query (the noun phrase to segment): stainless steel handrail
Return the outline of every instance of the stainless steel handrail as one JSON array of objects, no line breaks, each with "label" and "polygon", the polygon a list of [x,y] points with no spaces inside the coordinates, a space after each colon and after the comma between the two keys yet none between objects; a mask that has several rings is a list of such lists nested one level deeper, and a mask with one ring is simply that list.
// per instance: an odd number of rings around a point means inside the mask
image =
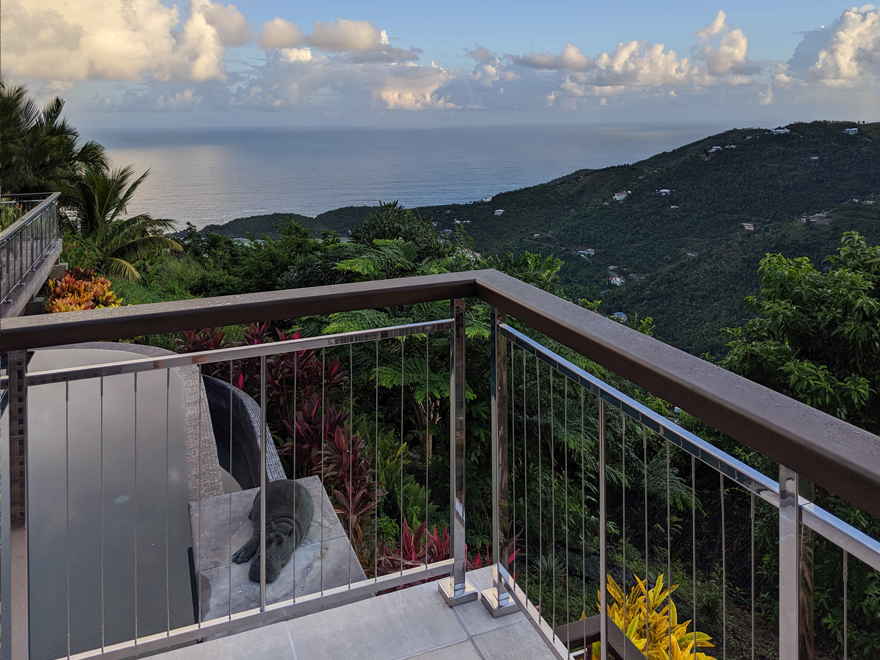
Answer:
[{"label": "stainless steel handrail", "polygon": [[29,274],[38,268],[42,260],[59,237],[58,208],[58,200],[60,193],[48,193],[35,207],[29,210],[9,227],[0,233],[0,303],[5,303],[10,300],[15,289],[23,283]]}]

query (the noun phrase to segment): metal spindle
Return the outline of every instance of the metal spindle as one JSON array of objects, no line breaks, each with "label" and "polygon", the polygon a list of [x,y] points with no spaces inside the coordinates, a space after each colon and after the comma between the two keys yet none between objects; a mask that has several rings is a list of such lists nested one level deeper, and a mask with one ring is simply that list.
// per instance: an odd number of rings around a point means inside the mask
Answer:
[{"label": "metal spindle", "polygon": [[[671,519],[670,496],[670,443],[667,439],[666,444],[666,508],[667,556],[667,568],[666,581],[667,589],[672,584],[671,567]],[[672,631],[670,626],[669,632],[667,649],[667,653],[671,655],[672,641]],[[667,597],[668,604],[671,601],[671,595]]]},{"label": "metal spindle", "polygon": [[[379,448],[378,433],[379,435],[379,394],[379,341],[375,340],[375,380],[374,395],[375,399],[374,408],[374,431],[375,435],[374,458],[374,501],[378,503],[378,475],[379,466],[378,462]],[[378,511],[374,516],[374,582],[378,580]]]},{"label": "metal spindle", "polygon": [[326,451],[325,440],[327,434],[326,397],[326,348],[322,348],[321,353],[321,377],[322,381],[321,386],[321,436],[319,440],[320,444],[321,468],[321,494],[320,515],[321,543],[322,553],[320,559],[320,592],[323,596],[323,582],[324,573],[323,569],[324,527],[324,510],[323,501],[326,490],[325,483],[325,467],[324,452]]},{"label": "metal spindle", "polygon": [[134,611],[134,635],[135,645],[137,644],[139,607],[138,598],[138,575],[139,571],[138,560],[138,519],[139,505],[138,470],[138,383],[138,375],[136,372],[133,379],[134,401],[134,482],[135,489],[134,506],[134,601],[135,608]]},{"label": "metal spindle", "polygon": [[105,581],[104,558],[105,516],[104,462],[104,376],[100,377],[99,392],[99,409],[100,429],[99,433],[100,449],[100,473],[101,517],[100,544],[101,544],[100,561],[101,623],[101,649],[104,650],[106,642],[105,635],[105,619],[106,615],[105,604]]},{"label": "metal spindle", "polygon": [[844,549],[842,558],[843,578],[843,632],[842,636],[843,640],[843,660],[847,660],[848,656],[848,552]]},{"label": "metal spindle", "polygon": [[[626,442],[625,438],[626,420],[626,415],[621,411],[621,471],[622,521],[621,525],[622,539],[622,573],[621,587],[625,602],[627,592],[626,589],[626,491]],[[627,645],[624,643],[623,654],[624,660],[626,660]],[[626,633],[626,623],[624,619],[623,633]]]},{"label": "metal spindle", "polygon": [[[543,454],[541,423],[540,374],[540,367],[537,355],[535,360],[536,374],[536,387],[535,387],[537,406],[538,456],[539,467],[538,472],[539,531],[539,561],[543,560],[543,482],[544,478],[542,453]],[[538,576],[539,586],[538,609],[542,611],[543,583],[543,572],[539,564]]]},{"label": "metal spindle", "polygon": [[[692,522],[692,539],[691,543],[692,553],[692,589],[693,615],[692,617],[694,634],[698,630],[697,625],[697,602],[696,595],[697,575],[696,552],[696,459],[692,454],[691,459],[691,492]],[[691,652],[694,659],[696,656],[696,644],[695,643]]]},{"label": "metal spindle", "polygon": [[600,548],[600,648],[600,658],[605,658],[609,650],[608,637],[607,596],[607,512],[605,444],[605,401],[600,397],[598,402],[599,426],[599,470]]},{"label": "metal spindle", "polygon": [[755,656],[755,560],[755,496],[754,492],[750,492],[750,521],[751,525],[750,544],[750,569],[751,591],[751,658],[754,660]]},{"label": "metal spindle", "polygon": [[266,456],[267,450],[265,437],[266,433],[267,412],[266,379],[266,370],[267,358],[263,354],[260,358],[260,448],[260,543],[259,547],[260,567],[259,573],[260,583],[260,604],[259,608],[261,612],[266,610],[266,486]]},{"label": "metal spindle", "polygon": [[405,338],[401,338],[400,343],[401,349],[400,358],[401,376],[400,399],[400,430],[399,443],[400,449],[399,453],[400,459],[399,490],[399,517],[400,543],[399,547],[400,557],[400,573],[402,576],[404,570],[403,543],[404,518],[403,505],[403,466],[405,457],[404,436],[404,405],[405,383],[404,362],[405,364]]},{"label": "metal spindle", "polygon": [[550,503],[551,509],[551,571],[552,609],[551,624],[554,630],[553,635],[555,639],[556,614],[556,537],[555,533],[556,511],[555,485],[556,481],[556,449],[555,426],[554,393],[554,382],[553,377],[554,371],[551,367],[549,371],[550,401],[550,436],[549,440],[550,448],[550,461],[551,495]]},{"label": "metal spindle", "polygon": [[66,495],[65,506],[66,513],[65,528],[66,540],[65,544],[66,580],[66,615],[67,622],[66,642],[68,659],[71,655],[71,629],[70,576],[70,404],[70,389],[69,382],[65,382],[65,491]]},{"label": "metal spindle", "polygon": [[[647,428],[642,424],[643,464],[643,482],[644,510],[645,566],[644,580],[646,589],[647,589],[649,577],[649,526],[648,503],[648,473],[647,450]],[[645,652],[645,657],[650,657],[649,652],[649,617],[646,615],[645,626],[645,637],[646,641]]]},{"label": "metal spindle", "polygon": [[[566,596],[566,616],[564,622],[567,623],[570,621],[570,611],[569,558],[569,539],[570,535],[569,524],[569,493],[568,452],[569,448],[568,435],[568,377],[564,382],[564,428],[563,441],[564,453],[565,495],[565,557],[566,569],[565,574]],[[567,628],[568,634],[568,638],[566,641],[566,647],[570,647],[570,632]]]},{"label": "metal spindle", "polygon": [[[233,473],[232,457],[233,455],[233,416],[234,368],[233,361],[230,359],[229,364],[229,474],[231,480]],[[229,493],[228,500],[227,514],[230,527],[230,537],[227,543],[227,574],[228,584],[232,586],[232,556],[234,552],[232,544],[232,493]],[[227,589],[227,607],[228,619],[232,619],[232,606],[231,601],[232,589]]]},{"label": "metal spindle", "polygon": [[[297,394],[298,378],[298,366],[299,351],[294,351],[294,375],[293,398],[293,404],[294,416],[298,408]],[[293,419],[293,456],[292,479],[297,480],[297,427]],[[291,573],[291,587],[292,601],[296,603],[296,591],[295,587],[296,575],[296,552],[292,553],[293,569]],[[294,487],[293,503],[294,513],[296,510],[296,495],[297,489]],[[306,530],[305,534],[308,534],[308,530]]]},{"label": "metal spindle", "polygon": [[[170,445],[170,369],[166,369],[166,408],[165,443],[165,503],[164,507],[165,521],[165,565],[166,579],[165,583],[166,595],[166,635],[170,635],[171,628],[170,617],[170,551],[169,512],[170,508],[169,483],[170,461],[169,457]],[[231,474],[231,447],[230,449],[230,476]]]},{"label": "metal spindle", "polygon": [[[353,459],[354,424],[353,383],[353,374],[354,370],[353,359],[353,345],[349,343],[349,382],[350,388],[349,419],[348,449],[349,457],[349,484],[353,484]],[[349,554],[348,569],[348,588],[351,589],[352,579],[352,560]],[[353,543],[353,531],[352,522],[353,516],[349,516],[349,533],[348,535],[349,543]],[[294,512],[295,510],[295,488],[294,490]],[[350,498],[353,493],[349,493]]]},{"label": "metal spindle", "polygon": [[[429,362],[430,352],[430,338],[428,334],[425,335],[425,344],[426,348],[425,355],[426,376],[425,389],[425,456],[425,512],[424,516],[425,532],[427,534],[429,530],[428,512],[429,510],[429,469],[430,457],[429,453],[430,435],[430,366]],[[425,567],[427,570],[428,564],[428,544],[426,539],[425,546]]]},{"label": "metal spindle", "polygon": [[522,389],[523,401],[523,470],[524,522],[523,526],[524,532],[525,554],[526,558],[524,562],[524,584],[527,593],[528,591],[529,561],[530,563],[529,546],[528,519],[529,515],[528,498],[528,453],[527,410],[527,367],[526,352],[522,349],[522,363],[523,385]]},{"label": "metal spindle", "polygon": [[721,519],[722,559],[722,628],[723,632],[722,643],[722,659],[726,660],[727,656],[727,603],[726,564],[726,541],[725,508],[724,477],[723,473],[719,473],[720,491]]},{"label": "metal spindle", "polygon": [[[515,545],[518,538],[517,527],[516,505],[517,499],[516,487],[515,460],[516,453],[515,436],[516,418],[515,408],[516,396],[515,387],[516,383],[515,368],[515,355],[513,343],[510,343],[510,421],[509,425],[510,443],[510,459],[509,464],[511,472],[510,481],[512,487],[511,504],[512,508],[510,520],[510,528],[513,541]],[[511,576],[516,574],[516,559],[514,555],[513,564],[510,569]]]},{"label": "metal spindle", "polygon": [[[583,633],[585,639],[586,637],[586,553],[587,549],[586,536],[586,527],[585,523],[586,519],[585,494],[586,471],[585,430],[585,391],[583,387],[580,387],[580,402],[581,406],[580,415],[580,429],[581,469],[581,514],[582,526],[581,543],[582,565],[582,611],[584,612],[583,627]],[[584,654],[586,657],[588,645],[584,650]]]}]

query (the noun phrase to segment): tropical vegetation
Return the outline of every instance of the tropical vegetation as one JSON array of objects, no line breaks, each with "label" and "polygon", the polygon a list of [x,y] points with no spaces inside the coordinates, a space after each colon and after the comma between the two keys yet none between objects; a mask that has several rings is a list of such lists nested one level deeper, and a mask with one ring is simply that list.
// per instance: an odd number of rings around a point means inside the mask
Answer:
[{"label": "tropical vegetation", "polygon": [[46,305],[46,310],[53,313],[58,312],[76,311],[120,306],[123,302],[111,289],[112,284],[109,280],[96,274],[95,270],[84,270],[76,268],[68,271],[59,279],[50,279],[47,285],[48,295]]},{"label": "tropical vegetation", "polygon": [[79,145],[79,132],[62,117],[64,101],[57,96],[41,108],[29,96],[26,86],[10,85],[0,77],[0,142],[4,146],[0,152],[0,192],[7,194],[23,193],[60,192],[62,205],[73,206],[79,201],[79,183],[86,168],[102,170],[107,168],[107,158],[103,147],[92,140]]},{"label": "tropical vegetation", "polygon": [[[609,574],[606,578],[607,591],[611,599],[607,606],[607,614],[609,621],[620,628],[648,660],[716,660],[701,649],[713,647],[710,636],[699,631],[687,632],[691,621],[679,622],[677,610],[671,596],[678,585],[673,585],[664,590],[663,574],[659,574],[653,588],[648,588],[647,580],[635,576],[636,584],[627,595]],[[601,645],[595,642],[592,646],[592,660],[602,660]],[[601,615],[601,593],[599,593],[598,609]]]},{"label": "tropical vegetation", "polygon": [[147,176],[148,172],[133,180],[134,172],[131,166],[109,171],[86,168],[79,183],[80,199],[77,225],[70,228],[72,232],[93,245],[98,254],[97,259],[100,269],[109,276],[133,280],[140,280],[140,274],[133,264],[147,259],[166,250],[180,250],[180,244],[163,233],[175,229],[173,220],[157,219],[145,213],[125,217],[128,206],[137,189]]}]

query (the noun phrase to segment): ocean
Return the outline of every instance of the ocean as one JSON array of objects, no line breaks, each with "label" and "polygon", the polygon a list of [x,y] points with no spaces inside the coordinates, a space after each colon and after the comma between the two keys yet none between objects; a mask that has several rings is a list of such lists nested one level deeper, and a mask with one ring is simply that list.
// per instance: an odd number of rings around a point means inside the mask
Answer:
[{"label": "ocean", "polygon": [[593,169],[634,162],[691,142],[731,127],[705,123],[682,125],[630,125],[622,126],[564,125],[374,128],[241,128],[92,130],[82,137],[96,140],[106,147],[115,167],[132,164],[138,174],[150,168],[150,175],[141,186],[128,210],[129,214],[144,212],[175,220],[181,228],[188,221],[199,227],[254,215],[281,212],[312,216],[343,206],[370,205],[397,200],[406,207],[469,202],[503,192],[539,184],[584,168]]}]

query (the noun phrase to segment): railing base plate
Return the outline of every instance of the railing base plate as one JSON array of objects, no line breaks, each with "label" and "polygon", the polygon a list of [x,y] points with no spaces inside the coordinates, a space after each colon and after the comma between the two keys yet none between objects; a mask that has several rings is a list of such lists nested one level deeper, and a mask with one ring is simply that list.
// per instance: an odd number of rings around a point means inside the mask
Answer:
[{"label": "railing base plate", "polygon": [[464,590],[456,594],[455,592],[452,577],[439,582],[438,587],[439,591],[448,605],[454,607],[463,603],[472,601],[477,599],[479,595],[475,588],[468,583],[465,578]]},{"label": "railing base plate", "polygon": [[520,611],[517,605],[502,587],[502,600],[500,604],[494,588],[490,588],[481,592],[481,600],[494,619]]}]

